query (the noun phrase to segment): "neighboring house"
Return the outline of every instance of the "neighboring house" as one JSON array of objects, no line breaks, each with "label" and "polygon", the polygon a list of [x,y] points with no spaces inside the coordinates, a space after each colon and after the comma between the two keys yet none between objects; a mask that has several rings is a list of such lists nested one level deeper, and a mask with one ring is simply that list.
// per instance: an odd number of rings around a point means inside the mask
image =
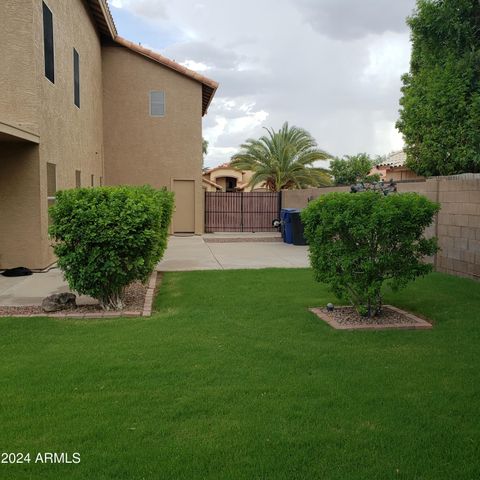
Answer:
[{"label": "neighboring house", "polygon": [[252,186],[248,185],[254,172],[248,171],[242,171],[230,166],[230,164],[226,163],[205,171],[203,175],[204,189],[210,192],[216,191],[233,192],[237,192],[266,191],[263,183]]},{"label": "neighboring house", "polygon": [[388,181],[392,179],[395,181],[401,181],[424,180],[426,177],[419,176],[414,172],[405,166],[406,156],[405,151],[397,151],[389,154],[384,162],[381,163],[372,168],[370,175],[379,174],[383,180]]},{"label": "neighboring house", "polygon": [[121,184],[148,184],[173,190],[176,195],[176,209],[172,228],[174,232],[203,233],[202,144],[202,119],[217,89],[217,83],[149,50],[118,36],[106,0],[1,0],[0,5],[0,197],[0,268],[19,266],[42,268],[52,263],[54,258],[48,237],[48,207],[58,189]]}]

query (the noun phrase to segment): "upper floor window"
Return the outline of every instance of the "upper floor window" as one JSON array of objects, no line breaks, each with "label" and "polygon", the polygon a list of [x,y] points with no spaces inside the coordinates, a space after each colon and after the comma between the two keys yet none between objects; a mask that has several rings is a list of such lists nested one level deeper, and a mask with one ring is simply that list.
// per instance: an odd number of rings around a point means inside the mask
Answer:
[{"label": "upper floor window", "polygon": [[150,91],[150,116],[157,117],[163,117],[165,114],[165,92],[161,91]]},{"label": "upper floor window", "polygon": [[55,80],[54,67],[54,50],[53,27],[53,18],[51,10],[48,8],[43,1],[43,26],[44,48],[44,59],[45,75],[53,84]]},{"label": "upper floor window", "polygon": [[73,50],[73,61],[74,83],[74,104],[78,107],[80,108],[80,87],[79,56],[78,52],[74,49]]}]

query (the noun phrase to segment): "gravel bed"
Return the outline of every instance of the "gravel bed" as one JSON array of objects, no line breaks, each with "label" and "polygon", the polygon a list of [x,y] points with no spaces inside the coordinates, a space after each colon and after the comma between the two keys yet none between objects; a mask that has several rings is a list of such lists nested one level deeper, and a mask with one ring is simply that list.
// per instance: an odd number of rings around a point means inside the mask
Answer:
[{"label": "gravel bed", "polygon": [[[125,305],[123,310],[128,311],[142,311],[143,309],[147,285],[144,285],[140,282],[134,282],[126,288],[124,301]],[[42,314],[49,315],[39,306],[20,306],[16,307],[8,306],[0,306],[0,316],[11,315],[21,315]],[[74,308],[67,309],[51,313],[59,313],[63,312],[67,313],[87,313],[104,312],[97,303],[96,305],[81,305]]]},{"label": "gravel bed", "polygon": [[404,324],[410,324],[415,323],[411,316],[409,316],[386,307],[383,308],[381,315],[370,318],[359,315],[353,307],[345,306],[347,307],[336,307],[331,313],[325,308],[319,310],[326,316],[332,318],[341,325],[381,325]]}]

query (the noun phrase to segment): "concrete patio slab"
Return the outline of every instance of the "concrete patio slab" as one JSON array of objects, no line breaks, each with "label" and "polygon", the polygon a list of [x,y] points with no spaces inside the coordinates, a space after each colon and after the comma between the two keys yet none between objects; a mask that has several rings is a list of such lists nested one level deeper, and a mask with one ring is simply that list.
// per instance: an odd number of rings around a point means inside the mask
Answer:
[{"label": "concrete patio slab", "polygon": [[[308,257],[308,248],[303,246],[295,246],[277,242],[262,242],[206,243],[202,236],[170,236],[164,259],[157,265],[157,271],[180,271],[234,269],[285,268],[303,268],[309,266]],[[60,270],[55,268],[45,273],[36,273],[30,276],[12,278],[0,276],[0,306],[36,306],[41,305],[43,299],[52,294],[57,293],[68,292],[69,288]],[[77,300],[77,304],[82,305],[94,304],[98,302],[90,297],[80,296]],[[219,235],[223,238],[229,235]],[[208,238],[215,238],[213,234]]]},{"label": "concrete patio slab", "polygon": [[213,255],[208,245],[204,242],[202,237],[193,235],[188,237],[180,236],[173,236],[169,237],[168,246],[163,259],[157,266],[157,271],[176,271],[199,270],[207,270],[222,269],[222,267]]},{"label": "concrete patio slab", "polygon": [[[277,242],[261,242],[255,243],[251,242],[217,243],[206,243],[201,236],[183,237],[171,236],[169,240],[168,248],[163,259],[156,268],[160,271],[177,271],[225,269],[288,268],[304,268],[309,266],[308,255],[308,246],[295,246]],[[207,238],[223,238],[229,236],[225,234],[210,234]],[[252,238],[252,233],[247,236]]]},{"label": "concrete patio slab", "polygon": [[[63,277],[62,273],[59,269],[55,268],[45,273],[36,273],[30,276],[18,277],[6,277],[0,276],[0,306],[28,306],[41,305],[43,299],[48,296],[57,293],[69,292],[69,288]],[[77,298],[77,305],[85,305],[99,303],[95,300],[86,296],[81,296]]]}]

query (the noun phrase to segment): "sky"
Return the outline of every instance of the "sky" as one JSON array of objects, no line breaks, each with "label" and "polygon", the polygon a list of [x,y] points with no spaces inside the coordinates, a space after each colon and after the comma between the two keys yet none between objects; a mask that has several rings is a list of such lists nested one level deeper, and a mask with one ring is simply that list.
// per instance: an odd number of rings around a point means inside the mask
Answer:
[{"label": "sky", "polygon": [[382,155],[403,148],[402,137],[395,127],[398,114],[402,73],[408,72],[411,46],[405,18],[412,13],[416,0],[110,0],[110,8],[120,35],[154,50],[221,83],[207,114],[203,119],[203,135],[209,142],[209,151],[204,164],[209,167],[227,162],[247,138],[257,138],[264,133],[263,127],[278,129],[285,121],[309,131],[320,147],[333,156],[351,155],[363,152],[373,155]]}]

